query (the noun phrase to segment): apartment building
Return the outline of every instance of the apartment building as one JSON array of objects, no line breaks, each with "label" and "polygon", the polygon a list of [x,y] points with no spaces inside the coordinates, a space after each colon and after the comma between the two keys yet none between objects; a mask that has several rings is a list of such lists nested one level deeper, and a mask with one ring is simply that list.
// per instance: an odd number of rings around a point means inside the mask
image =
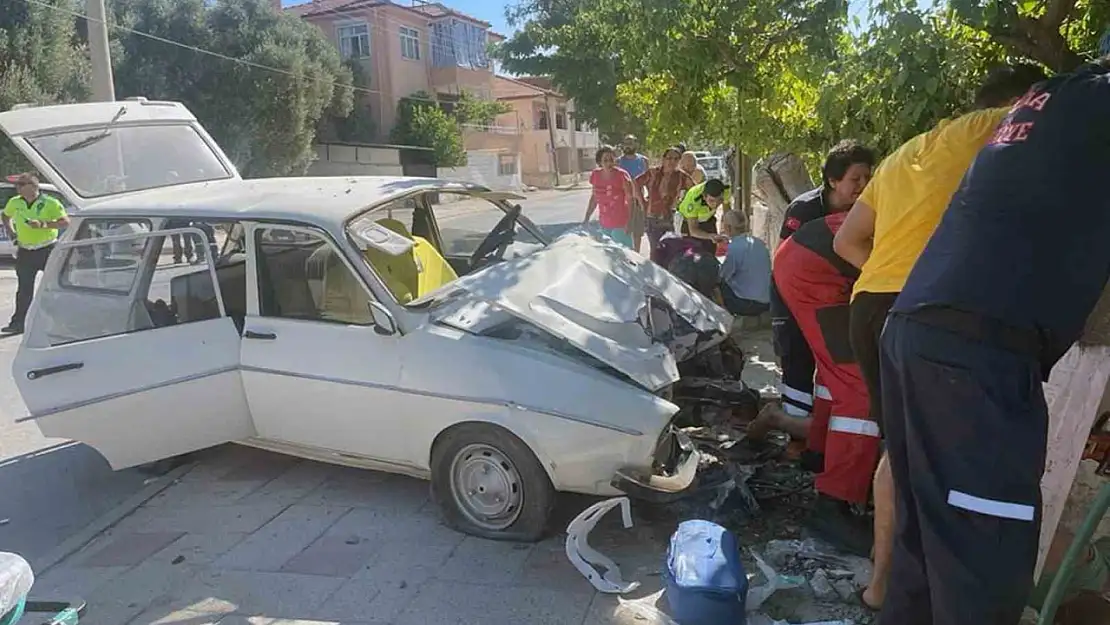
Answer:
[{"label": "apartment building", "polygon": [[288,11],[319,27],[336,45],[344,59],[356,61],[362,68],[372,91],[367,98],[381,141],[386,139],[395,122],[400,99],[420,91],[435,95],[441,102],[449,102],[465,91],[482,98],[493,98],[493,64],[487,54],[488,44],[504,38],[490,31],[489,23],[453,10],[443,4],[418,0],[315,0],[308,3],[286,7]]},{"label": "apartment building", "polygon": [[[493,96],[512,107],[512,111],[497,117],[497,127],[490,129],[491,133],[506,136],[516,135],[515,145],[520,154],[521,177],[524,183],[533,186],[550,186],[555,180],[555,162],[562,182],[566,182],[579,173],[588,171],[593,168],[595,151],[601,143],[597,131],[575,116],[574,102],[555,90],[547,77],[516,77],[494,76]],[[482,137],[483,141],[510,144],[507,140],[494,137]],[[478,138],[472,138],[469,142],[477,142]]]}]

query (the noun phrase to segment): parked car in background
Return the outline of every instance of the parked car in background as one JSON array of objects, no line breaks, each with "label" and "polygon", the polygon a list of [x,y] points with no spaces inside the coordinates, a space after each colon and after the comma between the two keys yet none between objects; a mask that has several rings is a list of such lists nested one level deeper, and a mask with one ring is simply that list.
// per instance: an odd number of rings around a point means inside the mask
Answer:
[{"label": "parked car in background", "polygon": [[728,172],[724,162],[724,158],[716,156],[706,156],[697,158],[697,163],[705,169],[707,179],[719,179],[728,184],[729,180]]},{"label": "parked car in background", "polygon": [[[15,255],[15,244],[6,230],[0,226],[0,258],[7,259],[12,259]],[[16,194],[14,183],[17,175],[12,175],[0,182],[0,211],[5,206],[8,200]],[[40,190],[41,192],[52,196],[60,200],[66,207],[67,211],[71,210],[65,200],[54,186],[50,184],[40,184]]]},{"label": "parked car in background", "polygon": [[[0,128],[79,211],[47,264],[12,371],[33,421],[46,436],[78,440],[98,450],[118,470],[229,442],[321,461],[430,479],[434,498],[452,527],[480,536],[532,541],[543,535],[557,491],[656,498],[678,495],[694,484],[699,455],[673,423],[679,408],[670,400],[681,363],[715,348],[728,337],[731,315],[652,262],[609,240],[574,231],[550,242],[524,215],[517,196],[472,185],[427,178],[359,177],[241,179],[230,160],[183,105],[167,102],[128,101],[54,106],[0,113]],[[207,238],[199,224],[226,234],[217,258],[193,266],[171,263],[163,252],[173,234]]]}]

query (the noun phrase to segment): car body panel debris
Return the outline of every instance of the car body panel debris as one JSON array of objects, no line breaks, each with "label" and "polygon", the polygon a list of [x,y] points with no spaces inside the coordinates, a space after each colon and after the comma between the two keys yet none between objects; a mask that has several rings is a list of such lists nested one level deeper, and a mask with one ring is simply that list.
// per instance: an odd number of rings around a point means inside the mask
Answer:
[{"label": "car body panel debris", "polygon": [[618,497],[596,503],[586,509],[571,521],[567,528],[565,547],[566,555],[576,569],[599,591],[604,593],[619,594],[630,592],[641,586],[638,581],[625,581],[616,563],[591,547],[588,542],[589,533],[601,518],[609,511],[619,506],[621,510],[623,525],[627,529],[632,527],[630,500],[626,497]]}]

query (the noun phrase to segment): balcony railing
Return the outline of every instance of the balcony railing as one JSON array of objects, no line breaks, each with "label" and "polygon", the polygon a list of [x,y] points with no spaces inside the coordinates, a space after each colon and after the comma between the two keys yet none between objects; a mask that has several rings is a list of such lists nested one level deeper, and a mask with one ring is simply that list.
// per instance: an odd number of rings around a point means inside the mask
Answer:
[{"label": "balcony railing", "polygon": [[518,135],[523,133],[520,128],[513,126],[485,125],[476,124],[463,124],[462,127],[467,130],[475,132],[483,132],[495,134],[510,135]]}]

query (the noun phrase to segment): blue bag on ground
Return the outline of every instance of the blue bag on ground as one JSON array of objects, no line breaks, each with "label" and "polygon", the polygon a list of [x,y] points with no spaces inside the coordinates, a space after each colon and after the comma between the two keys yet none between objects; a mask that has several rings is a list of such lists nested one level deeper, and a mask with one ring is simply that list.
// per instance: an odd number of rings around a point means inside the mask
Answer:
[{"label": "blue bag on ground", "polygon": [[735,535],[719,525],[705,520],[689,520],[681,523],[671,539],[665,569],[666,594],[672,617],[681,625],[742,625],[746,624],[745,603],[748,586],[746,572],[740,559],[739,546]]}]

